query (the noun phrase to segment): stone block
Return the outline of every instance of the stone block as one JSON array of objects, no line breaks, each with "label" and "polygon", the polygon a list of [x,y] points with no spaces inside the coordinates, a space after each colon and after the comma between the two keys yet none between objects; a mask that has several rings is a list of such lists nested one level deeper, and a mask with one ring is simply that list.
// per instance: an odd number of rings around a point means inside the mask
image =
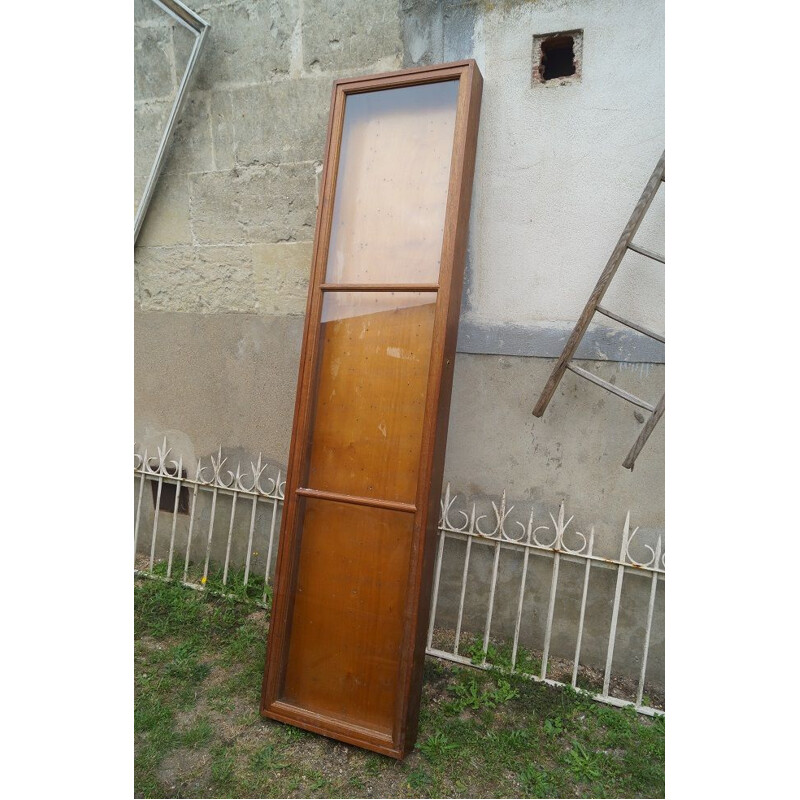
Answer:
[{"label": "stone block", "polygon": [[196,265],[198,276],[198,282],[195,291],[197,310],[205,312],[253,312],[256,307],[256,299],[253,289],[254,281],[253,277],[252,254],[248,247],[200,247],[196,249]]},{"label": "stone block", "polygon": [[215,91],[207,93],[214,158],[215,169],[220,171],[233,169],[236,164],[235,153],[236,132],[232,106],[231,93],[227,91]]},{"label": "stone block", "polygon": [[190,175],[191,213],[192,229],[198,244],[251,243],[289,241],[307,241],[312,239],[315,222],[315,171],[312,162],[275,166],[252,167],[248,169]]},{"label": "stone block", "polygon": [[375,0],[367,4],[359,0],[342,0],[336,4],[325,0],[305,0],[303,10],[302,35],[304,67],[309,70],[334,71],[362,71],[368,65],[380,65],[381,69],[399,68],[402,63],[403,55],[402,33],[397,0]]},{"label": "stone block", "polygon": [[134,174],[146,176],[150,174],[164,128],[168,119],[172,103],[168,101],[152,101],[134,104]]},{"label": "stone block", "polygon": [[256,304],[256,310],[261,313],[272,314],[301,314],[305,312],[313,248],[313,242],[285,242],[270,244],[258,244],[252,246]]},{"label": "stone block", "polygon": [[164,172],[179,172],[186,173],[211,171],[214,167],[214,158],[208,108],[206,100],[190,93],[187,98],[169,144],[166,161],[164,167]]},{"label": "stone block", "polygon": [[134,27],[134,101],[157,98],[168,98],[174,95],[175,91],[172,68],[172,39],[170,28],[167,24],[163,27]]},{"label": "stone block", "polygon": [[290,241],[308,241],[312,239],[316,220],[315,195],[315,170],[312,162],[260,167],[243,170],[237,181],[239,201],[239,220],[244,227],[246,240],[252,243]]},{"label": "stone block", "polygon": [[138,289],[138,301],[142,309],[167,310],[176,304],[182,303],[172,293],[176,286],[182,289],[181,294],[186,296],[185,279],[192,280],[194,276],[195,253],[192,247],[183,245],[171,247],[149,247],[137,246],[134,250],[134,267]]},{"label": "stone block", "polygon": [[198,67],[197,84],[199,88],[208,89],[223,84],[257,84],[268,80],[275,75],[289,72],[293,34],[299,14],[299,0],[277,3],[271,0],[246,0],[246,2],[228,3],[206,3],[200,7],[199,14],[211,24],[207,42]]},{"label": "stone block", "polygon": [[147,311],[172,311],[210,313],[252,311],[255,307],[253,288],[252,255],[248,247],[139,247],[136,252],[136,269],[140,289],[141,309]]},{"label": "stone block", "polygon": [[245,243],[244,230],[238,221],[239,216],[238,211],[239,199],[236,173],[232,171],[189,174],[190,207],[191,213],[191,228],[198,243],[209,244],[234,243]]},{"label": "stone block", "polygon": [[136,263],[136,256],[134,259],[134,311],[140,311],[142,306],[142,294],[139,273],[138,267]]},{"label": "stone block", "polygon": [[221,162],[243,165],[322,160],[323,156],[332,83],[329,78],[307,78],[289,80],[235,90],[229,93],[228,105],[213,116],[216,153]]},{"label": "stone block", "polygon": [[139,236],[138,243],[143,246],[165,246],[192,243],[192,237],[189,222],[189,198],[187,176],[179,174],[162,174],[159,178]]}]

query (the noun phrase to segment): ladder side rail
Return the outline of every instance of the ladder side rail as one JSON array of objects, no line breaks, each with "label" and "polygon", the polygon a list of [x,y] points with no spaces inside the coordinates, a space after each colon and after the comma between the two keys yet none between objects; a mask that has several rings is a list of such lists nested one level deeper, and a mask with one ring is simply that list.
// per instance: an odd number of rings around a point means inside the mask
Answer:
[{"label": "ladder side rail", "polygon": [[665,404],[665,395],[662,396],[655,409],[645,425],[623,463],[623,467],[632,471],[636,460],[638,456],[656,425],[664,414]]}]

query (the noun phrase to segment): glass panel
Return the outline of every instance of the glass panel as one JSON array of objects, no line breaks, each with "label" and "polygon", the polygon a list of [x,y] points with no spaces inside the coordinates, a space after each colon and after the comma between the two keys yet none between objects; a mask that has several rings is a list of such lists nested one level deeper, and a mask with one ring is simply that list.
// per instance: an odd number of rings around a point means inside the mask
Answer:
[{"label": "glass panel", "polygon": [[438,279],[453,141],[458,89],[458,80],[347,95],[326,277],[328,283],[436,283]]},{"label": "glass panel", "polygon": [[303,708],[390,734],[395,711],[403,628],[403,617],[414,516],[406,513],[306,498],[301,505],[301,537],[297,579],[282,699]]},{"label": "glass panel", "polygon": [[147,179],[154,165],[163,133],[197,37],[183,25],[174,20],[164,9],[147,0],[144,2],[136,2],[134,6],[134,121],[135,146],[134,151],[134,218],[138,209]]},{"label": "glass panel", "polygon": [[330,292],[324,296],[316,384],[310,395],[315,398],[314,416],[310,428],[310,457],[305,487],[365,497],[413,503],[416,492],[436,297],[436,293],[366,292]]}]

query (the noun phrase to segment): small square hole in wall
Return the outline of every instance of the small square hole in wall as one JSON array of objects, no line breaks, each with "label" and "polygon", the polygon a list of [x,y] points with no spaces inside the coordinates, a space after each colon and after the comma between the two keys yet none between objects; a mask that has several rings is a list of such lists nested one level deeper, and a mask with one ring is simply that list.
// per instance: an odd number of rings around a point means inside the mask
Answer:
[{"label": "small square hole in wall", "polygon": [[[164,511],[172,512],[175,510],[176,484],[165,481],[162,481],[160,500],[158,508]],[[188,514],[189,508],[189,494],[188,490],[185,486],[181,486],[177,511],[181,514]],[[158,498],[158,481],[150,479],[154,509]],[[167,473],[173,476],[177,476],[177,468],[172,466],[167,465],[165,468]],[[186,470],[182,468],[180,478],[186,479]]]},{"label": "small square hole in wall", "polygon": [[582,69],[583,33],[582,29],[537,35],[533,36],[532,85],[560,86],[580,82]]}]

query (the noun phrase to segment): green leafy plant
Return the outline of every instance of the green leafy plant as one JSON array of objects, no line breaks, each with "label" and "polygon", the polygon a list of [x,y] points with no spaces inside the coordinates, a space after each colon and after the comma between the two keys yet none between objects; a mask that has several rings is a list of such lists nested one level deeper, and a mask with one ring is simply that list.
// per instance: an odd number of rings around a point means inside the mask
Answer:
[{"label": "green leafy plant", "polygon": [[477,637],[466,648],[465,653],[471,660],[473,664],[480,664],[487,663],[492,667],[501,670],[512,671],[512,648],[508,645],[497,646],[490,642],[484,650],[482,639]]},{"label": "green leafy plant", "polygon": [[519,696],[519,692],[510,685],[509,681],[502,679],[498,679],[497,683],[497,687],[491,695],[492,699],[495,704],[502,704]]},{"label": "green leafy plant", "polygon": [[493,689],[485,690],[481,689],[476,678],[472,677],[468,680],[449,687],[455,696],[455,700],[447,705],[449,710],[459,712],[468,708],[476,711],[484,708],[491,709],[519,696],[518,690],[512,687],[509,681],[501,678],[497,679],[497,686]]},{"label": "green leafy plant", "polygon": [[419,746],[420,751],[432,762],[437,762],[444,758],[450,752],[458,749],[458,745],[451,742],[445,734],[440,731],[437,731]]},{"label": "green leafy plant", "polygon": [[544,798],[556,796],[556,792],[547,774],[532,764],[528,764],[518,775],[519,780],[528,798]]},{"label": "green leafy plant", "polygon": [[206,591],[210,594],[231,598],[239,602],[254,603],[262,600],[266,591],[267,598],[267,607],[271,606],[272,587],[265,584],[264,578],[250,573],[246,584],[244,580],[244,568],[228,569],[227,580],[223,583],[225,576],[223,569],[218,568],[209,572],[205,579],[199,578],[199,582],[203,585]]},{"label": "green leafy plant", "polygon": [[330,781],[318,771],[314,770],[308,770],[307,775],[311,782],[310,787],[314,792],[326,788],[330,785]]},{"label": "green leafy plant", "polygon": [[545,734],[549,737],[555,737],[563,733],[564,729],[562,721],[560,717],[553,717],[545,720],[543,727]]},{"label": "green leafy plant", "polygon": [[289,763],[280,761],[282,753],[276,750],[275,745],[266,745],[250,756],[250,766],[254,771],[263,772],[275,772],[288,767]]},{"label": "green leafy plant", "polygon": [[431,783],[431,779],[428,773],[422,768],[419,767],[412,770],[408,773],[407,782],[410,788],[417,791],[422,789],[426,786]]},{"label": "green leafy plant", "polygon": [[482,641],[476,636],[464,649],[464,654],[471,659],[473,664],[477,664],[482,663],[487,654],[483,647]]},{"label": "green leafy plant", "polygon": [[538,675],[541,671],[541,660],[537,658],[529,651],[523,648],[519,648],[517,654],[515,669],[517,672],[530,675]]},{"label": "green leafy plant", "polygon": [[598,780],[602,774],[597,753],[590,753],[576,740],[572,740],[572,748],[566,755],[566,762],[572,774],[578,781],[591,782]]},{"label": "green leafy plant", "polygon": [[506,738],[509,744],[515,747],[521,747],[527,744],[530,737],[527,731],[523,729],[514,729],[507,732]]},{"label": "green leafy plant", "polygon": [[477,665],[488,664],[491,669],[503,672],[514,672],[526,674],[538,674],[541,670],[541,660],[534,657],[532,653],[521,647],[517,648],[516,659],[513,659],[513,646],[508,643],[494,644],[490,642],[484,650],[482,638],[474,637],[470,643],[463,650],[464,654],[470,658],[473,664]]},{"label": "green leafy plant", "polygon": [[488,692],[481,690],[476,679],[473,677],[465,683],[459,683],[450,687],[456,698],[453,704],[455,710],[459,712],[466,709],[479,710],[482,708],[493,708],[495,704]]}]

